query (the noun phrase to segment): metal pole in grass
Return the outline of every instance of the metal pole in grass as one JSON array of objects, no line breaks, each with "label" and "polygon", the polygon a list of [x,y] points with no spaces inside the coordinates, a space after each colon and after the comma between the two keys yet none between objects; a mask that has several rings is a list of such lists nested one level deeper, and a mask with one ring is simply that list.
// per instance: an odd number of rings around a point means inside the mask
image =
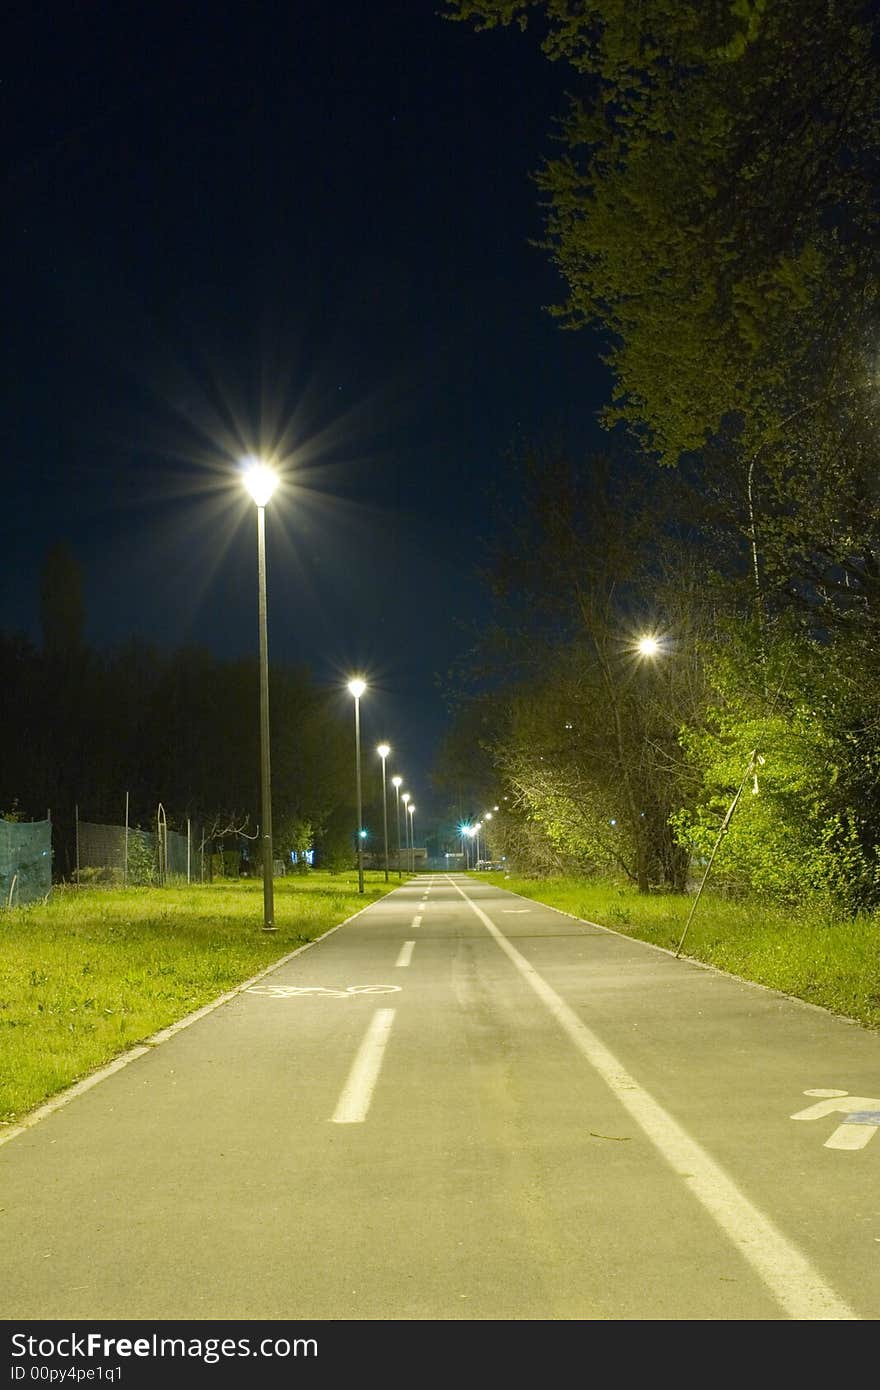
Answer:
[{"label": "metal pole in grass", "polygon": [[763,761],[756,748],[750,756],[749,763],[743,778],[729,807],[720,828],[702,879],[676,950],[675,957],[679,955],[718,849],[722,840],[728,829],[729,825],[746,783],[750,776],[754,777],[758,763]]},{"label": "metal pole in grass", "polygon": [[75,804],[75,835],[76,879],[77,887],[80,887],[80,860],[79,829],[78,804]]},{"label": "metal pole in grass", "polygon": [[362,795],[359,704],[360,698],[366,689],[366,683],[361,677],[354,677],[348,683],[348,689],[354,700],[355,725],[356,770],[357,826],[357,855],[358,889],[359,893],[364,893],[363,847],[364,831],[362,820]]},{"label": "metal pole in grass", "polygon": [[244,460],[244,482],[257,507],[258,575],[258,606],[260,661],[260,733],[262,820],[263,931],[275,932],[274,915],[274,859],[272,842],[270,767],[269,702],[267,624],[265,521],[265,508],[280,480],[271,468],[257,458]]},{"label": "metal pole in grass", "polygon": [[392,781],[396,795],[396,813],[397,845],[397,863],[398,879],[402,880],[401,847],[400,820],[400,788],[403,779],[399,776],[393,776]]},{"label": "metal pole in grass", "polygon": [[124,848],[123,883],[127,887],[128,875],[129,837],[129,793],[127,790],[125,801],[125,825]]},{"label": "metal pole in grass", "polygon": [[391,750],[387,742],[379,745],[377,750],[382,762],[382,787],[383,809],[384,843],[384,874],[385,882],[389,881],[388,827],[387,820],[386,766],[386,759]]}]

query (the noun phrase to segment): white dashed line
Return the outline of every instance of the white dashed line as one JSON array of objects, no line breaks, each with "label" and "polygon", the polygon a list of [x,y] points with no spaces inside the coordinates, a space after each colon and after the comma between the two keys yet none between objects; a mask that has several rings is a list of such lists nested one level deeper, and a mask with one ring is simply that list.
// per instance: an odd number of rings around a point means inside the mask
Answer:
[{"label": "white dashed line", "polygon": [[408,967],[410,964],[415,941],[406,941],[402,946],[396,962],[396,967]]},{"label": "white dashed line", "polygon": [[368,1112],[373,1092],[377,1081],[395,1013],[395,1009],[378,1009],[374,1015],[356,1056],[331,1121],[338,1124],[363,1122]]}]

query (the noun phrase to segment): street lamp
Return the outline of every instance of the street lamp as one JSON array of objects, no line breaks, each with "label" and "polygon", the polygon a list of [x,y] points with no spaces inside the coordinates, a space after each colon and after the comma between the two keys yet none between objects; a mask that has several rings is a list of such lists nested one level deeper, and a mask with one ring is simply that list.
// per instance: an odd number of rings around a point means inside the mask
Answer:
[{"label": "street lamp", "polygon": [[637,645],[637,649],[640,655],[649,657],[653,657],[659,654],[660,650],[660,644],[657,638],[650,634],[646,634],[639,639]]},{"label": "street lamp", "polygon": [[415,806],[411,801],[406,808],[410,818],[410,870],[414,875],[414,818]]},{"label": "street lamp", "polygon": [[263,931],[273,932],[277,930],[274,924],[273,863],[269,734],[266,573],[265,530],[265,508],[279,482],[277,474],[269,467],[257,459],[249,459],[244,462],[243,480],[257,507],[259,631],[260,659],[260,718],[263,876],[264,908]]},{"label": "street lamp", "polygon": [[396,816],[397,838],[397,856],[398,878],[402,880],[401,855],[400,812],[400,788],[403,779],[399,776],[394,776],[391,780],[395,789],[396,797]]},{"label": "street lamp", "polygon": [[404,829],[405,849],[408,856],[409,853],[409,821],[406,813],[408,804],[411,799],[411,794],[407,793],[403,793],[400,798],[404,805]]},{"label": "street lamp", "polygon": [[366,688],[366,682],[360,678],[353,678],[348,683],[348,690],[354,698],[355,720],[357,808],[358,833],[357,840],[358,882],[358,893],[364,893],[363,853],[362,798],[361,777],[360,732],[359,706],[360,698]]},{"label": "street lamp", "polygon": [[388,843],[386,776],[386,760],[391,750],[387,742],[378,746],[377,751],[382,761],[382,787],[385,865],[385,882],[389,882]]}]

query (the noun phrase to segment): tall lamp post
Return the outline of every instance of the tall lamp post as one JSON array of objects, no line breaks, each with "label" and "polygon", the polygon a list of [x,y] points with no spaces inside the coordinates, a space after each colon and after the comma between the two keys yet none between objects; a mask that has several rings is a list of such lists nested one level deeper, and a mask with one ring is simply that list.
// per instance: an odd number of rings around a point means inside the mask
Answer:
[{"label": "tall lamp post", "polygon": [[273,862],[269,735],[267,621],[265,533],[265,508],[280,481],[272,469],[258,460],[252,459],[245,462],[244,482],[257,507],[259,620],[260,670],[260,715],[263,877],[264,911],[263,930],[273,932],[277,930],[274,923]]},{"label": "tall lamp post", "polygon": [[407,811],[410,819],[410,870],[414,875],[414,821],[415,805],[410,801],[407,807]]},{"label": "tall lamp post", "polygon": [[362,678],[354,678],[348,682],[348,690],[354,698],[355,720],[356,766],[357,818],[358,822],[357,845],[358,879],[358,893],[364,893],[362,802],[359,701],[366,688],[366,684]]},{"label": "tall lamp post", "polygon": [[412,796],[408,793],[404,793],[400,796],[404,806],[404,814],[403,818],[404,824],[404,845],[407,857],[409,856],[409,820],[407,814],[407,810],[408,804]]},{"label": "tall lamp post", "polygon": [[397,858],[398,878],[402,879],[401,852],[400,815],[400,788],[403,779],[399,776],[394,776],[391,780],[395,789],[396,797],[396,819],[397,841]]},{"label": "tall lamp post", "polygon": [[388,835],[387,812],[386,775],[386,760],[391,750],[390,746],[385,742],[378,746],[377,750],[382,762],[382,790],[383,812],[384,844],[384,871],[385,883],[389,881]]}]

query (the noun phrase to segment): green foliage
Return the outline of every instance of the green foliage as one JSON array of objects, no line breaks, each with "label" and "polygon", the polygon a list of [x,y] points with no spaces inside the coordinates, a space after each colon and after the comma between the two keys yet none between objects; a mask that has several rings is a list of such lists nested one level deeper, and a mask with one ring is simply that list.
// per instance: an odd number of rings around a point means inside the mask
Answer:
[{"label": "green foliage", "polygon": [[[127,881],[130,886],[152,886],[158,881],[158,861],[155,845],[151,837],[136,830],[129,832],[127,858]],[[80,870],[80,879],[84,882],[83,875],[86,870]]]},{"label": "green foliage", "polygon": [[880,872],[870,804],[859,808],[851,788],[860,758],[853,764],[853,704],[823,693],[836,651],[801,636],[776,633],[769,667],[755,663],[747,629],[734,634],[727,651],[716,653],[709,663],[716,701],[703,728],[682,731],[682,741],[703,785],[699,806],[676,812],[670,820],[682,842],[705,861],[711,856],[727,813],[741,785],[742,792],[722,838],[712,870],[713,881],[742,892],[758,892],[793,903],[815,893],[835,896],[853,911],[880,901]]},{"label": "green foliage", "polygon": [[[568,300],[555,311],[566,326],[597,325],[605,332],[617,390],[606,420],[622,419],[668,463],[728,430],[734,417],[742,457],[771,441],[785,419],[817,396],[850,391],[867,371],[877,305],[876,160],[880,142],[880,77],[873,57],[871,12],[855,0],[779,0],[714,4],[660,0],[641,6],[625,0],[589,0],[574,7],[565,0],[451,0],[452,16],[490,28],[540,17],[544,52],[572,68],[569,106],[558,127],[563,153],[546,161],[536,178],[547,210],[546,247],[568,284]],[[862,389],[854,413],[870,393]]]}]

